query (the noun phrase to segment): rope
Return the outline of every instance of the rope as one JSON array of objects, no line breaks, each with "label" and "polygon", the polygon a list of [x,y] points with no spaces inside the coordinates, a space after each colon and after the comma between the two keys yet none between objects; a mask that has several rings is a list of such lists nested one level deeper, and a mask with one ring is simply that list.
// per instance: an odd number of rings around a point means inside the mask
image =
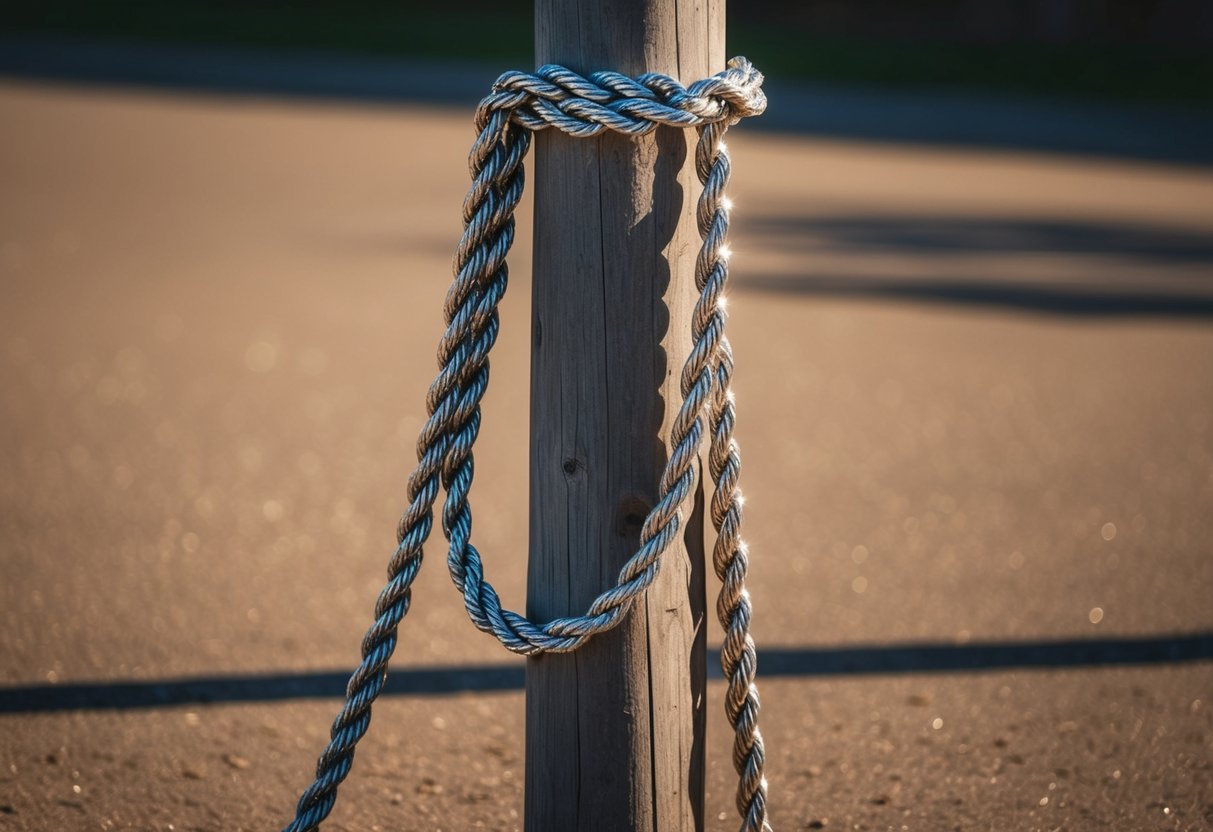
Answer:
[{"label": "rope", "polygon": [[[454,277],[443,306],[447,326],[437,348],[440,372],[427,393],[428,418],[417,441],[418,464],[407,481],[408,505],[398,523],[398,546],[389,563],[389,579],[375,604],[375,619],[362,641],[362,660],[348,681],[346,702],[332,724],[331,740],[318,758],[316,779],[299,798],[295,818],[283,832],[314,831],[331,811],[338,788],[351,769],[355,747],[369,726],[372,704],[383,689],[400,622],[407,613],[440,486],[446,491],[441,522],[448,544],[448,568],[473,623],[516,654],[567,653],[618,624],[657,575],[661,556],[678,535],[684,503],[693,491],[706,418],[710,437],[708,464],[715,486],[710,512],[717,535],[712,562],[722,585],[716,612],[725,632],[720,658],[727,684],[725,711],[735,733],[733,760],[739,779],[736,801],[743,832],[768,832],[763,741],[757,725],[760,703],[754,682],[758,655],[750,635],[751,603],[744,584],[749,555],[741,536],[740,458],[733,434],[736,417],[731,385],[734,359],[724,329],[723,293],[728,276],[726,238],[729,220],[724,192],[731,166],[722,139],[730,124],[765,110],[761,74],[744,58],[734,58],[723,72],[685,87],[667,75],[647,74],[634,79],[608,70],[585,77],[551,64],[532,74],[514,71],[501,75],[475,112],[476,137],[469,156],[472,183],[463,204],[464,231],[454,257]],[[639,549],[622,568],[615,586],[604,591],[583,615],[538,624],[502,607],[496,592],[484,578],[480,554],[471,542],[472,516],[468,498],[474,476],[472,451],[481,423],[480,403],[489,382],[488,357],[499,331],[498,306],[507,288],[506,256],[514,239],[514,212],[523,192],[523,162],[534,131],[555,128],[570,135],[588,137],[608,130],[635,136],[649,134],[660,125],[697,128],[696,172],[704,188],[695,213],[702,241],[694,275],[700,295],[692,316],[693,347],[680,376],[683,400],[670,432],[672,449],[660,481],[658,499],[642,526]]]}]

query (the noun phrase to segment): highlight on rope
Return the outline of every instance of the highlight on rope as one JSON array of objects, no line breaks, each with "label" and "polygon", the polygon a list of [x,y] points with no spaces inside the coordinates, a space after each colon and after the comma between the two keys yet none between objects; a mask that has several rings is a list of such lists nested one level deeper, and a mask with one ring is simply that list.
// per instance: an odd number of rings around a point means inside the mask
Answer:
[{"label": "highlight on rope", "polygon": [[[759,699],[755,685],[757,654],[750,634],[751,604],[745,585],[749,554],[741,535],[740,457],[733,436],[736,417],[732,391],[733,357],[724,329],[723,293],[728,276],[729,204],[723,193],[731,172],[723,135],[733,123],[766,110],[762,74],[740,56],[719,73],[688,86],[654,72],[633,78],[607,70],[584,76],[551,64],[531,73],[512,71],[501,74],[475,112],[476,136],[469,155],[472,183],[463,204],[464,230],[454,255],[454,277],[444,304],[446,327],[437,347],[439,371],[426,396],[428,417],[417,440],[417,465],[407,481],[408,505],[398,522],[397,546],[361,648],[362,661],[349,678],[346,701],[332,724],[330,741],[318,758],[315,781],[303,792],[286,832],[316,830],[333,808],[339,786],[351,770],[355,747],[369,727],[372,704],[383,689],[401,621],[407,613],[440,488],[445,491],[441,519],[448,546],[447,568],[473,623],[513,652],[530,656],[574,651],[591,637],[614,628],[657,576],[663,554],[679,534],[685,501],[693,494],[704,433],[709,432],[708,467],[714,486],[709,512],[717,535],[711,559],[721,585],[716,608],[724,633],[720,659],[726,680],[725,711],[735,735],[733,759],[739,782],[735,799],[743,832],[768,831],[763,739],[758,728]],[[488,358],[499,331],[498,306],[506,291],[506,258],[514,238],[514,211],[523,193],[523,163],[534,131],[553,128],[575,137],[592,137],[607,130],[640,137],[664,125],[698,130],[695,166],[702,188],[695,217],[702,242],[694,269],[698,298],[691,322],[692,349],[680,375],[682,400],[671,430],[670,447],[656,502],[642,525],[639,548],[619,572],[617,583],[600,594],[583,615],[536,623],[501,606],[497,593],[485,578],[480,554],[471,541],[472,515],[468,499],[473,480],[472,450],[481,422],[480,403],[489,382]]]}]

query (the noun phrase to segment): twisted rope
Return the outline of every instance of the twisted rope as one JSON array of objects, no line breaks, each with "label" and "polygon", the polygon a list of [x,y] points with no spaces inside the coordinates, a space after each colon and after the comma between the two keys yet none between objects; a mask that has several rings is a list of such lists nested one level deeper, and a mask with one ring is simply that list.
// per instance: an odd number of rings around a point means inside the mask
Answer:
[{"label": "twisted rope", "polygon": [[[727,279],[728,204],[723,195],[731,169],[722,139],[729,125],[766,109],[761,76],[745,58],[734,58],[725,71],[686,87],[666,75],[646,74],[634,79],[608,70],[584,77],[560,66],[544,66],[534,73],[508,72],[499,77],[475,114],[477,135],[468,158],[472,182],[463,204],[464,231],[454,256],[454,278],[443,304],[446,328],[438,346],[439,373],[426,395],[428,417],[417,442],[417,465],[407,483],[408,505],[398,524],[398,546],[389,563],[389,578],[375,605],[375,619],[362,641],[362,661],[349,680],[346,701],[331,727],[331,740],[318,758],[316,779],[299,798],[295,818],[283,832],[314,830],[330,814],[338,787],[350,771],[356,745],[369,727],[371,705],[383,689],[400,622],[407,613],[440,486],[446,491],[441,520],[448,543],[448,568],[473,623],[515,653],[572,652],[592,636],[615,627],[657,575],[661,556],[678,535],[684,503],[693,491],[706,414],[710,434],[709,467],[715,486],[710,512],[717,536],[712,559],[722,585],[716,612],[726,632],[720,656],[727,684],[725,709],[736,736],[732,757],[740,779],[736,798],[742,832],[768,832],[763,742],[757,726],[756,651],[749,633],[751,606],[744,584],[748,556],[741,534],[740,460],[733,434],[736,417],[731,389],[733,354],[724,333],[723,293]],[[698,128],[696,171],[704,188],[695,213],[702,241],[694,276],[700,295],[691,318],[693,346],[680,377],[683,400],[671,428],[671,452],[659,484],[659,498],[642,526],[639,549],[622,568],[615,586],[604,591],[584,614],[538,624],[502,607],[497,593],[484,577],[480,554],[471,542],[472,514],[468,498],[474,477],[473,448],[481,422],[480,403],[489,383],[488,357],[499,332],[498,306],[509,282],[506,256],[514,240],[514,211],[523,193],[523,162],[534,131],[552,127],[574,136],[594,136],[606,130],[645,136],[661,125]]]}]

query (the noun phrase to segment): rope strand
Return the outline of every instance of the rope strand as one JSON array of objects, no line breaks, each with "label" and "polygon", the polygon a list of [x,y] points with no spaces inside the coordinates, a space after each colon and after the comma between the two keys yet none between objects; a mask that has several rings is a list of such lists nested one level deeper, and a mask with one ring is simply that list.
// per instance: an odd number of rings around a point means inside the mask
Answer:
[{"label": "rope strand", "polygon": [[[707,417],[709,467],[715,486],[710,513],[717,535],[712,562],[722,585],[716,612],[726,632],[720,658],[727,683],[725,711],[735,733],[734,764],[739,776],[737,802],[742,832],[768,832],[762,737],[757,727],[756,651],[749,633],[751,606],[744,584],[748,555],[741,536],[740,458],[733,437],[735,410],[730,389],[733,365],[721,300],[727,279],[728,212],[723,194],[731,170],[722,139],[730,124],[765,110],[761,75],[745,58],[734,58],[724,72],[687,86],[654,72],[634,79],[608,70],[585,77],[557,65],[543,66],[533,74],[510,71],[500,76],[475,113],[477,137],[468,156],[472,183],[462,207],[464,230],[454,257],[454,278],[443,307],[447,327],[437,346],[439,372],[426,397],[428,417],[417,442],[417,466],[407,482],[408,505],[398,524],[398,546],[389,563],[389,578],[375,605],[375,619],[362,641],[362,661],[349,680],[346,702],[332,724],[330,741],[317,761],[316,778],[299,799],[294,819],[283,832],[310,832],[330,814],[338,788],[351,769],[356,745],[369,727],[372,703],[381,692],[431,528],[440,483],[446,492],[440,521],[449,544],[447,566],[474,625],[523,656],[574,651],[590,637],[614,628],[657,575],[661,557],[681,528],[684,504],[693,491]],[[480,428],[480,404],[489,383],[488,357],[499,332],[498,306],[508,286],[507,256],[514,239],[513,213],[524,191],[523,163],[534,131],[551,127],[574,136],[593,136],[607,130],[635,136],[648,135],[660,125],[698,128],[696,170],[703,187],[695,215],[703,243],[696,261],[695,280],[700,293],[691,321],[693,346],[680,377],[683,400],[670,430],[672,449],[660,481],[658,500],[643,524],[639,548],[620,571],[616,585],[602,592],[584,614],[537,624],[501,606],[498,594],[484,578],[481,556],[471,542],[472,514],[468,499],[474,478],[473,447]]]}]

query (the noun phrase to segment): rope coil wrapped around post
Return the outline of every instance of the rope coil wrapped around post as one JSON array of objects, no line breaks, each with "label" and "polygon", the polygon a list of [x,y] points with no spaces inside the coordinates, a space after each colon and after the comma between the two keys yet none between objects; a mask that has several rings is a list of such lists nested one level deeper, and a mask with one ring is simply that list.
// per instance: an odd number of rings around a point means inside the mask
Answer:
[{"label": "rope coil wrapped around post", "polygon": [[[606,70],[586,77],[552,64],[531,73],[513,71],[500,75],[474,116],[477,135],[469,155],[472,183],[463,204],[464,231],[454,257],[454,278],[443,307],[447,327],[437,346],[439,371],[427,394],[428,417],[417,442],[418,463],[407,483],[408,505],[398,523],[398,546],[389,563],[389,579],[375,604],[375,619],[362,641],[362,660],[348,681],[346,702],[332,725],[331,740],[318,759],[316,779],[301,796],[287,832],[315,830],[331,811],[338,787],[349,773],[356,745],[369,726],[372,703],[382,691],[401,620],[407,614],[440,486],[446,491],[441,520],[448,547],[448,568],[473,623],[517,654],[573,652],[590,637],[615,627],[657,575],[661,558],[682,525],[682,507],[693,490],[705,426],[710,431],[708,465],[715,486],[710,512],[717,536],[713,552],[713,567],[722,584],[716,611],[725,632],[720,658],[727,683],[724,709],[735,732],[733,759],[740,779],[736,797],[743,832],[768,831],[763,741],[757,726],[756,649],[749,634],[751,606],[744,583],[749,557],[741,535],[740,457],[734,439],[735,409],[731,387],[734,360],[724,329],[723,291],[727,280],[728,203],[724,196],[731,166],[722,138],[730,125],[766,110],[761,75],[745,58],[733,58],[725,71],[687,86],[656,72],[633,78]],[[641,528],[639,548],[621,570],[616,585],[602,592],[583,615],[538,624],[502,607],[497,593],[485,579],[480,554],[471,542],[472,516],[468,498],[474,478],[473,449],[481,421],[480,403],[489,382],[488,358],[499,331],[498,307],[509,281],[506,258],[514,239],[513,213],[524,191],[523,163],[534,131],[552,128],[579,138],[610,131],[639,137],[662,125],[698,129],[695,167],[703,189],[695,214],[702,243],[694,269],[699,296],[692,317],[692,349],[680,375],[682,402],[672,425],[670,454],[659,484],[659,496]]]}]

